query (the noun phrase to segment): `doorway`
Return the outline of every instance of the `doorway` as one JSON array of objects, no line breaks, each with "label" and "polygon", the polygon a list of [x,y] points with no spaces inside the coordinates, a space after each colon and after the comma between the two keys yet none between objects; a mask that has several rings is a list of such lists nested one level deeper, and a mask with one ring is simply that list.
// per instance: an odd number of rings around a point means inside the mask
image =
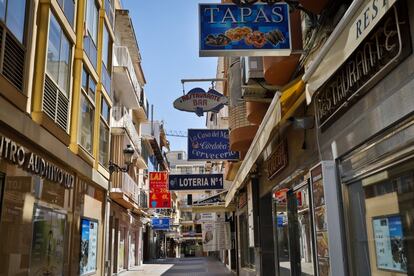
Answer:
[{"label": "doorway", "polygon": [[311,276],[315,275],[313,234],[310,192],[310,186],[308,180],[292,188],[275,190],[272,197],[273,205],[274,236],[275,246],[276,268],[278,275],[287,276],[296,275],[307,276]]}]

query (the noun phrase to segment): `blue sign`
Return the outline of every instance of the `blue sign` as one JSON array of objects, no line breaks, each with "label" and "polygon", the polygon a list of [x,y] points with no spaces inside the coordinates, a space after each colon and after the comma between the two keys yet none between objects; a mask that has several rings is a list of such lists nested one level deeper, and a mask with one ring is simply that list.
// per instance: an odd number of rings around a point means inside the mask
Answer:
[{"label": "blue sign", "polygon": [[169,191],[180,190],[219,190],[223,189],[223,174],[194,174],[190,175],[169,175]]},{"label": "blue sign", "polygon": [[151,225],[152,223],[152,228],[155,230],[169,230],[170,228],[170,219],[168,218],[152,218]]},{"label": "blue sign", "polygon": [[226,129],[188,129],[188,160],[200,160],[204,161],[213,160],[239,160],[239,153],[230,150],[229,145],[229,131]]},{"label": "blue sign", "polygon": [[291,40],[290,31],[289,8],[286,3],[278,3],[274,4],[259,4],[243,7],[232,4],[199,4],[200,32],[200,56],[285,56],[289,56],[291,52]]}]

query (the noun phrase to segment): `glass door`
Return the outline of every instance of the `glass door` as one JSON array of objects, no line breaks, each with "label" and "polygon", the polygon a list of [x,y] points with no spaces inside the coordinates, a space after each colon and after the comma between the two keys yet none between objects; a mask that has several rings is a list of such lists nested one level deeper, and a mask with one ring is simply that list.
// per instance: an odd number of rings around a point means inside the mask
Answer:
[{"label": "glass door", "polygon": [[284,189],[275,191],[273,195],[273,214],[275,223],[274,226],[274,233],[275,247],[278,266],[276,269],[279,273],[277,274],[283,276],[299,275],[306,276],[315,275],[314,262],[314,256],[312,226],[310,207],[310,199],[309,184],[306,182],[298,188],[292,189]]}]

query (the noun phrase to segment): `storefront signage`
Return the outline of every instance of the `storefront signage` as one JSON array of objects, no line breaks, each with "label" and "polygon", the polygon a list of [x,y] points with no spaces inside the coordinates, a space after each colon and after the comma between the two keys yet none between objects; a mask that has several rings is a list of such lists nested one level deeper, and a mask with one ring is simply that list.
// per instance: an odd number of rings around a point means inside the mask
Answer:
[{"label": "storefront signage", "polygon": [[230,150],[229,143],[229,131],[226,129],[188,129],[188,160],[198,160],[202,161],[219,160],[239,160],[239,153]]},{"label": "storefront signage", "polygon": [[177,109],[183,111],[192,112],[196,113],[200,118],[206,112],[213,112],[218,113],[228,102],[228,98],[224,96],[220,93],[213,89],[211,89],[207,92],[201,88],[194,88],[185,95],[180,97],[174,101],[173,106]]},{"label": "storefront signage", "polygon": [[171,208],[171,195],[168,188],[168,172],[149,172],[150,182],[150,190],[149,194],[150,200],[150,208]]},{"label": "storefront signage", "polygon": [[200,28],[200,56],[289,56],[291,52],[290,21],[289,14],[289,6],[285,3],[277,3],[272,5],[262,4],[257,4],[244,7],[233,4],[200,4],[199,8]]},{"label": "storefront signage", "polygon": [[177,191],[182,190],[219,190],[223,189],[223,174],[193,174],[189,175],[169,175],[169,190],[173,190]]},{"label": "storefront signage", "polygon": [[[398,18],[396,9],[389,10],[389,12],[364,40],[356,50],[330,78],[317,94],[315,103],[316,107],[319,126],[323,130],[327,128],[333,121],[339,117],[347,110],[381,79],[395,67],[401,61],[408,55],[411,49],[409,30],[405,20]],[[375,12],[373,7],[363,18],[357,21],[356,36],[361,32],[358,25],[365,26],[368,14],[372,17]],[[373,1],[373,4],[381,2]]]},{"label": "storefront signage", "polygon": [[275,177],[278,173],[286,167],[288,163],[288,158],[287,141],[285,140],[278,145],[274,151],[268,158],[265,163],[267,168],[268,179],[270,180]]},{"label": "storefront signage", "polygon": [[207,222],[202,224],[202,233],[203,251],[206,252],[212,251],[227,250],[231,249],[231,240],[230,223],[226,222]]},{"label": "storefront signage", "polygon": [[33,174],[39,175],[45,179],[59,184],[63,186],[68,189],[72,189],[74,185],[74,176],[70,174],[64,170],[49,162],[40,156],[32,152],[30,152],[22,146],[18,144],[12,140],[8,138],[0,136],[0,159],[3,159],[17,165],[23,169]]},{"label": "storefront signage", "polygon": [[96,272],[97,268],[97,263],[98,231],[98,221],[88,219],[84,217],[81,221],[81,244],[80,248],[81,252],[80,257],[80,275],[84,275]]},{"label": "storefront signage", "polygon": [[408,263],[407,252],[404,243],[405,238],[403,234],[403,228],[401,218],[398,214],[394,216],[391,216],[374,218],[372,222],[374,235],[375,239],[376,259],[377,268],[383,270],[393,271],[406,274],[407,273]]},{"label": "storefront signage", "polygon": [[193,219],[194,223],[198,223],[199,224],[209,222],[225,222],[225,214],[223,213],[211,213],[213,212],[207,213],[194,213],[193,211]]},{"label": "storefront signage", "polygon": [[170,219],[168,218],[152,218],[151,223],[151,227],[152,225],[153,230],[169,230],[170,228]]}]

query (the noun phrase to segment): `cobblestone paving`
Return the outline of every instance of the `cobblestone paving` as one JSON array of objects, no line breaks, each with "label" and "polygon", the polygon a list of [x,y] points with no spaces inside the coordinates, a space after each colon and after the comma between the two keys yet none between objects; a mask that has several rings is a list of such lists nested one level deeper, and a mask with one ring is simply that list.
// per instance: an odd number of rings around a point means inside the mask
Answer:
[{"label": "cobblestone paving", "polygon": [[162,260],[157,260],[149,264],[145,264],[130,271],[120,274],[120,276],[137,276],[141,275],[150,276],[216,276],[229,276],[233,275],[221,262],[214,258],[208,257],[197,257],[193,258],[170,259]]}]

